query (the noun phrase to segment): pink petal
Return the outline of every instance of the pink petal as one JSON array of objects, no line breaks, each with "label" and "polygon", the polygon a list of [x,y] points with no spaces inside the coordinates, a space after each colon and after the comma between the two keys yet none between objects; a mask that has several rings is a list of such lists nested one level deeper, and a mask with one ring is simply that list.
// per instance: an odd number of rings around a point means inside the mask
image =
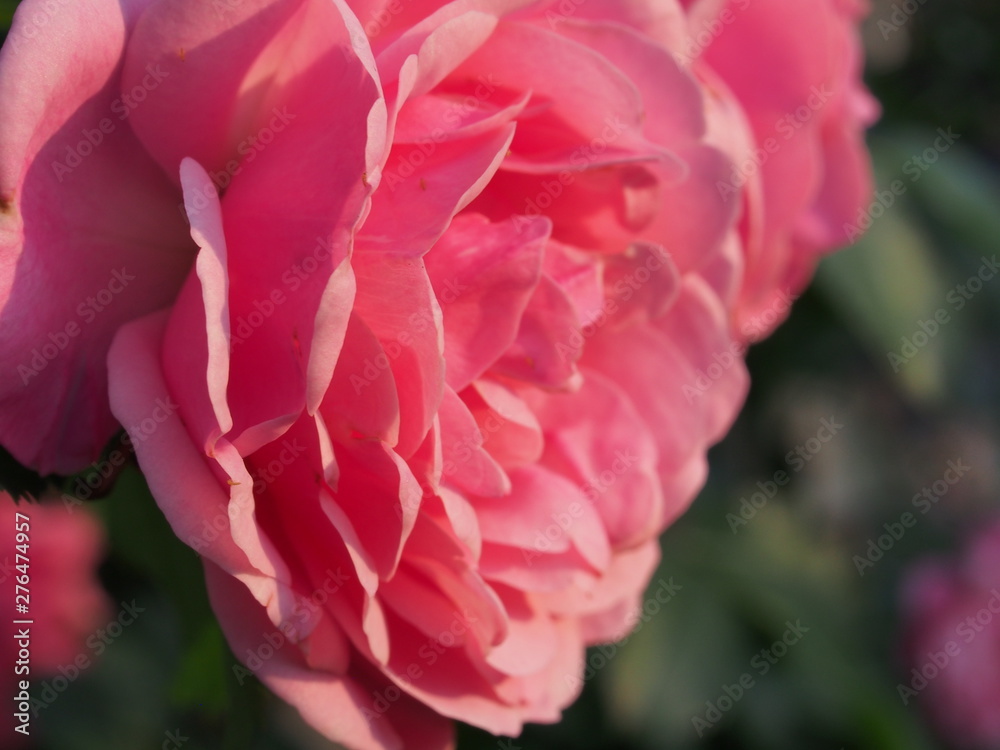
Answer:
[{"label": "pink petal", "polygon": [[543,275],[523,315],[516,340],[493,368],[496,373],[545,388],[561,388],[572,389],[579,386],[580,378],[576,365],[580,349],[572,344],[579,333],[577,312],[565,291],[548,276]]},{"label": "pink petal", "polygon": [[443,461],[442,470],[442,482],[472,494],[489,497],[499,497],[507,494],[511,487],[509,479],[504,471],[484,448],[485,439],[467,406],[450,387],[446,387],[439,414],[442,434]]},{"label": "pink petal", "polygon": [[532,411],[516,393],[495,380],[485,378],[477,381],[462,393],[463,399],[476,419],[490,454],[505,468],[534,463],[541,456],[544,443],[541,427]]},{"label": "pink petal", "polygon": [[[255,673],[271,690],[297,708],[305,720],[328,738],[357,750],[401,750],[407,747],[445,749],[453,747],[449,722],[431,718],[433,713],[422,708],[420,721],[410,726],[404,711],[381,712],[376,710],[372,694],[353,679],[310,669],[295,646],[288,645],[274,651],[271,658],[260,661]],[[235,653],[241,657],[248,652],[253,654],[267,642],[266,637],[281,635],[242,585],[211,564],[206,564],[206,579],[213,608]],[[409,729],[420,729],[420,744],[409,744]]]},{"label": "pink petal", "polygon": [[[5,141],[0,157],[0,292],[4,305],[0,320],[0,356],[10,364],[0,379],[0,440],[20,461],[43,472],[71,473],[95,458],[117,427],[108,407],[106,354],[115,330],[123,323],[170,303],[196,254],[177,206],[181,198],[146,155],[130,129],[118,84],[126,36],[144,3],[95,2],[85,7],[69,5],[52,14],[43,3],[30,1],[21,4],[0,57],[0,95],[4,101],[0,122]],[[36,27],[32,17],[42,14],[48,21],[42,30]]]},{"label": "pink petal", "polygon": [[[655,322],[605,327],[587,344],[583,364],[599,371],[617,383],[635,404],[658,442],[661,476],[665,484],[666,512],[664,523],[672,521],[689,503],[704,477],[704,453],[732,422],[745,395],[747,382],[742,356],[744,349],[729,337],[729,324],[726,312],[715,295],[698,276],[686,276],[678,300],[667,315]],[[640,368],[630,364],[641,359],[649,364]]]},{"label": "pink petal", "polygon": [[543,219],[531,220],[521,226],[510,221],[492,225],[483,217],[467,214],[457,218],[425,259],[429,276],[442,310],[448,383],[456,390],[461,390],[491,366],[514,341],[526,306],[539,280],[543,246],[549,232],[549,223]]},{"label": "pink petal", "polygon": [[371,330],[359,315],[352,313],[341,353],[328,391],[320,409],[328,427],[342,442],[359,437],[379,439],[391,445],[398,444],[400,424],[400,404],[395,381],[387,353]]},{"label": "pink petal", "polygon": [[573,546],[594,569],[601,570],[609,563],[610,555],[608,537],[597,512],[580,489],[558,474],[541,467],[527,467],[510,472],[513,488],[509,497],[478,500],[475,505],[484,541],[517,547],[525,550],[563,552]]},{"label": "pink petal", "polygon": [[114,414],[128,430],[144,475],[157,502],[179,538],[252,589],[260,602],[274,600],[279,590],[271,574],[255,568],[231,537],[230,495],[223,487],[218,468],[214,469],[191,438],[179,417],[159,366],[161,344],[167,317],[162,313],[148,316],[123,327],[116,337],[109,354],[110,396]]},{"label": "pink petal", "polygon": [[542,462],[583,488],[583,495],[600,516],[613,548],[628,547],[648,540],[659,533],[663,518],[664,501],[657,471],[657,445],[636,408],[615,384],[592,372],[584,372],[584,387],[572,394],[539,394],[531,402],[546,434],[546,453]]},{"label": "pink petal", "polygon": [[[425,439],[442,398],[445,366],[441,330],[441,312],[422,261],[367,249],[357,251],[353,264],[357,278],[358,289],[353,312],[362,318],[383,347],[387,357],[387,363],[377,362],[378,369],[391,369],[395,381],[400,413],[399,441],[394,449],[404,458],[410,456]],[[355,363],[355,375],[366,376],[361,370],[362,363]]]},{"label": "pink petal", "polygon": [[[245,454],[288,427],[301,409],[315,410],[327,386],[347,327],[353,283],[346,261],[353,231],[363,215],[370,190],[366,175],[376,172],[385,148],[385,111],[367,45],[358,40],[356,22],[339,2],[246,2],[222,15],[215,8],[171,1],[158,4],[142,20],[131,43],[125,84],[138,79],[151,59],[166,76],[156,92],[135,115],[135,128],[170,173],[185,154],[199,159],[225,194],[222,203],[229,258],[231,328],[235,335],[229,388],[235,439]],[[286,382],[296,386],[273,390],[266,382]]]}]

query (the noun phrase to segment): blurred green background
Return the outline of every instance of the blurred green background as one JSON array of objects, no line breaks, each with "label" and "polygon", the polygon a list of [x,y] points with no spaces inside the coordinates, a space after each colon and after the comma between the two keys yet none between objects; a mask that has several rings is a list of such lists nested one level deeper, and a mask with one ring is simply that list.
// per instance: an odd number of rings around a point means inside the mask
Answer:
[{"label": "blurred green background", "polygon": [[[786,325],[749,355],[753,386],[747,406],[728,438],[711,452],[711,481],[689,513],[665,534],[660,578],[672,579],[683,589],[624,644],[592,654],[584,694],[558,726],[532,727],[512,743],[463,727],[459,750],[566,750],[736,748],[778,750],[918,750],[949,747],[926,723],[916,702],[904,707],[895,688],[909,672],[900,655],[898,586],[908,564],[928,554],[954,552],[968,533],[999,512],[1000,278],[957,308],[954,293],[1000,245],[1000,6],[992,0],[924,0],[902,26],[884,26],[901,2],[877,1],[865,30],[869,82],[885,111],[870,137],[880,191],[901,179],[907,187],[857,246],[826,259]],[[111,555],[100,572],[115,601],[138,599],[148,611],[42,716],[40,747],[49,750],[142,750],[146,748],[301,750],[331,748],[259,685],[238,686],[230,670],[233,660],[210,616],[196,555],[172,537],[135,471],[129,471],[108,498],[94,504],[109,529]],[[973,467],[903,538],[860,575],[856,558],[911,506],[911,497],[941,477],[954,459]],[[902,346],[942,307],[950,319],[911,359]],[[911,160],[933,145],[940,127],[961,136],[924,171]],[[751,515],[744,503],[781,470],[791,479]],[[808,448],[825,418],[844,426],[817,450]],[[0,24],[7,25],[16,2],[0,0]],[[889,351],[910,360],[893,368]],[[788,457],[801,445],[808,461]],[[140,542],[130,530],[151,529]],[[793,646],[773,647],[785,635]]]}]

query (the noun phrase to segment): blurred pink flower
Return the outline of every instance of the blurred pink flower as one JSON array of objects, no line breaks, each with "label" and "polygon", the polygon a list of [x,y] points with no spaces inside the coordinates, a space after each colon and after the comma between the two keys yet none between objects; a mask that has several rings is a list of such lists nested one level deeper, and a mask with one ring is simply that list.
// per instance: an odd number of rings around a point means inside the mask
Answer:
[{"label": "blurred pink flower", "polygon": [[[109,610],[108,601],[95,573],[103,550],[103,533],[98,523],[84,511],[69,511],[59,502],[15,502],[6,492],[0,492],[0,600],[4,608],[4,694],[7,706],[19,704],[15,697],[21,693],[23,682],[59,675],[59,667],[70,667],[81,653],[86,653],[85,642]],[[14,715],[10,709],[4,711],[4,737],[13,742],[24,735],[14,731]],[[29,711],[31,737],[38,725],[33,706]],[[14,609],[18,604],[25,605],[27,611],[22,613]],[[15,624],[15,620],[32,620],[31,624]]]},{"label": "blurred pink flower", "polygon": [[919,703],[939,730],[956,746],[986,750],[1000,745],[1000,522],[974,536],[959,560],[929,560],[913,567],[903,585],[903,612],[908,673],[898,689],[905,704]]},{"label": "blurred pink flower", "polygon": [[[0,438],[22,461],[47,469],[72,469],[94,456],[117,424],[107,406],[127,429],[153,493],[179,537],[203,554],[214,607],[238,658],[326,735],[353,748],[448,747],[453,717],[502,734],[517,734],[525,721],[555,721],[580,688],[583,648],[627,634],[658,556],[657,535],[686,508],[706,478],[706,450],[726,432],[746,394],[745,342],[770,331],[808,275],[816,254],[843,240],[836,221],[864,197],[868,175],[855,99],[862,101],[853,56],[853,12],[832,1],[803,16],[808,44],[783,32],[795,3],[629,2],[282,0],[111,2],[62,9],[36,34],[26,0],[0,60],[1,130],[14,145],[0,154],[0,234],[7,301],[0,323],[4,359],[17,365],[0,380]],[[812,111],[750,179],[733,169],[766,141],[771,114]],[[41,306],[34,301],[39,287],[59,291]],[[700,45],[702,28],[724,29]]]}]

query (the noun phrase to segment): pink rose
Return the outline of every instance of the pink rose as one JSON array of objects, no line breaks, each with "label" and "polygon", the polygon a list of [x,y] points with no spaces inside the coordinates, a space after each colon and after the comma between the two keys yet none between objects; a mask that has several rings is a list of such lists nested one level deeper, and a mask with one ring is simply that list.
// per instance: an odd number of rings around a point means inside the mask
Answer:
[{"label": "pink rose", "polygon": [[[33,35],[33,0],[26,0],[0,61],[0,93],[18,111],[0,122],[17,147],[0,157],[1,232],[8,300],[0,324],[6,361],[25,363],[1,385],[0,440],[24,461],[47,469],[79,466],[105,442],[117,420],[126,427],[154,496],[179,537],[202,554],[214,607],[245,675],[252,671],[330,738],[354,748],[450,747],[452,718],[511,735],[527,721],[554,721],[579,690],[584,646],[620,638],[637,622],[640,596],[658,560],[657,535],[689,505],[705,478],[707,448],[725,433],[745,395],[744,338],[733,332],[751,297],[775,293],[788,268],[748,283],[750,219],[768,195],[718,189],[755,137],[741,104],[706,63],[683,53],[697,11],[672,2],[541,3],[521,0],[392,3],[336,0],[244,0],[209,4],[173,0],[64,10]],[[25,301],[40,287],[60,290],[29,319]],[[815,249],[789,245],[782,234],[781,265]],[[801,215],[828,200],[816,193]]]},{"label": "pink rose", "polygon": [[923,562],[910,571],[903,587],[903,609],[907,671],[898,689],[906,705],[918,704],[924,709],[942,734],[958,747],[987,750],[1000,744],[1000,634],[1000,523],[994,525],[972,539],[962,558],[956,561],[932,560]]},{"label": "pink rose", "polygon": [[[59,503],[14,502],[10,495],[0,491],[0,601],[4,606],[3,653],[3,689],[6,706],[17,705],[22,680],[35,681],[43,677],[57,675],[59,667],[72,665],[79,654],[85,652],[85,640],[101,623],[109,609],[108,602],[95,573],[102,554],[103,538],[100,526],[84,511],[68,511]],[[4,742],[14,742],[22,736],[13,729],[23,722],[15,722],[12,710],[4,710]],[[29,710],[31,730],[35,727],[35,709]],[[17,613],[15,608],[18,604],[26,606],[26,613]],[[31,624],[15,623],[15,620],[31,620]]]}]

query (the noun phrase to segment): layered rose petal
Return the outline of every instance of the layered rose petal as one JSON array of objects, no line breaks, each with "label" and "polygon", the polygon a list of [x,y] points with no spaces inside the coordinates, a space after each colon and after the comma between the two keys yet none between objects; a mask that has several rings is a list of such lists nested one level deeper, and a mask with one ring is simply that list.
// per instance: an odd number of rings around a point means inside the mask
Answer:
[{"label": "layered rose petal", "polygon": [[[668,504],[664,520],[670,522],[685,509],[704,480],[706,469],[705,450],[722,436],[734,419],[747,390],[747,377],[742,358],[742,349],[730,335],[726,312],[716,295],[699,276],[687,276],[684,281],[677,300],[666,315],[655,319],[640,320],[629,326],[604,328],[587,346],[584,362],[617,383],[636,404],[641,404],[643,418],[657,441],[659,449],[659,470]],[[631,365],[639,356],[651,360],[652,364],[641,368]]]},{"label": "layered rose petal", "polygon": [[[195,157],[225,193],[221,206],[229,251],[230,317],[235,336],[229,390],[241,394],[233,414],[235,438],[253,446],[274,437],[289,425],[303,405],[315,409],[327,385],[347,327],[354,279],[343,263],[351,250],[352,230],[366,208],[369,174],[374,182],[384,148],[377,147],[385,126],[385,111],[366,46],[354,47],[358,22],[338,3],[289,2],[248,3],[227,14],[181,2],[161,2],[140,24],[131,45],[126,73],[137,76],[138,60],[153,60],[168,72],[163,94],[137,114],[136,131],[169,172],[176,170],[182,156]],[[176,106],[173,101],[195,87],[205,106],[185,107],[191,121],[180,127],[166,114]],[[261,386],[271,379],[299,381],[298,388],[277,391]],[[212,88],[192,84],[205,78],[205,69],[224,70],[226,75],[212,75]],[[267,361],[268,377],[248,363]]]},{"label": "layered rose petal", "polygon": [[[873,120],[878,110],[861,84],[859,43],[855,25],[863,10],[862,4],[826,0],[809,7],[785,0],[769,0],[730,10],[733,21],[703,49],[701,62],[735,94],[753,129],[754,149],[764,148],[765,158],[746,151],[738,161],[755,164],[750,177],[759,172],[763,210],[745,218],[744,240],[747,268],[738,315],[742,324],[751,321],[772,306],[776,297],[798,291],[808,280],[819,254],[851,241],[848,227],[871,195],[871,169],[862,142],[862,129]],[[693,4],[702,25],[723,10],[721,5],[705,0]],[[770,52],[752,66],[746,65],[747,56],[765,47]],[[738,188],[743,181],[733,177],[727,183]]]},{"label": "layered rose petal", "polygon": [[427,257],[427,269],[437,297],[441,300],[448,384],[459,391],[480,376],[510,347],[517,335],[523,313],[540,279],[544,242],[549,233],[549,224],[543,218],[528,222],[523,227],[511,222],[493,226],[483,217],[468,215],[458,218]]},{"label": "layered rose petal", "polygon": [[[96,458],[117,427],[107,405],[105,356],[115,331],[124,322],[170,303],[195,255],[177,207],[179,196],[136,138],[131,127],[139,96],[155,96],[163,72],[150,72],[134,98],[122,93],[122,57],[133,26],[146,3],[99,2],[68,6],[52,14],[31,0],[20,5],[0,57],[0,95],[5,103],[0,117],[0,300],[0,353],[6,365],[0,378],[0,440],[19,460],[44,472],[72,473]],[[48,20],[40,35],[32,17],[40,15]]]},{"label": "layered rose petal", "polygon": [[[402,703],[394,706],[391,716],[383,717],[368,684],[351,678],[316,670],[306,663],[298,649],[288,647],[279,650],[261,666],[258,674],[274,692],[297,707],[308,722],[330,739],[360,750],[398,750],[424,748],[431,750],[447,750],[454,747],[451,723],[410,699],[404,698]],[[234,650],[239,654],[257,649],[267,636],[281,633],[262,613],[242,585],[213,565],[207,565],[206,570],[209,592],[213,607]]]}]

